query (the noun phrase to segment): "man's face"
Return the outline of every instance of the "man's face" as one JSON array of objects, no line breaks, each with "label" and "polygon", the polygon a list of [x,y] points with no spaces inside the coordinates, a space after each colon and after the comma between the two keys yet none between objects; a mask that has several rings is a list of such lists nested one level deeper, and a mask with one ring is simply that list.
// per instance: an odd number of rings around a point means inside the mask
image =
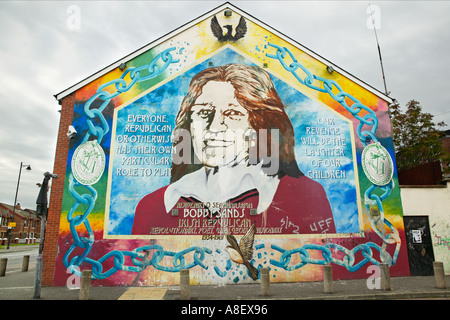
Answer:
[{"label": "man's face", "polygon": [[192,117],[191,130],[193,146],[194,151],[197,157],[205,166],[212,167],[230,165],[241,162],[248,154],[248,147],[244,137],[246,132],[250,127],[248,120],[248,111],[235,99],[235,91],[232,85],[227,82],[210,81],[202,88],[202,93],[195,102],[192,108]]}]

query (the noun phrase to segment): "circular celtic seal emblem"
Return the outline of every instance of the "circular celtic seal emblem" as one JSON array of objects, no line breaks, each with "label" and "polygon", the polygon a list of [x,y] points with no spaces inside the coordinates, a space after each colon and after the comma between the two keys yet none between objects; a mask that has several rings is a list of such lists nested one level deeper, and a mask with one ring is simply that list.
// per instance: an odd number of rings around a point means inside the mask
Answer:
[{"label": "circular celtic seal emblem", "polygon": [[105,155],[103,150],[99,144],[95,141],[89,141],[78,146],[74,153],[71,164],[72,168],[73,175],[78,182],[84,185],[91,185],[95,184],[99,180],[103,173],[105,168]]},{"label": "circular celtic seal emblem", "polygon": [[365,147],[362,153],[362,160],[361,160],[364,172],[371,183],[381,186],[388,184],[391,180],[393,176],[393,164],[392,159],[387,150],[379,143],[375,143]]}]

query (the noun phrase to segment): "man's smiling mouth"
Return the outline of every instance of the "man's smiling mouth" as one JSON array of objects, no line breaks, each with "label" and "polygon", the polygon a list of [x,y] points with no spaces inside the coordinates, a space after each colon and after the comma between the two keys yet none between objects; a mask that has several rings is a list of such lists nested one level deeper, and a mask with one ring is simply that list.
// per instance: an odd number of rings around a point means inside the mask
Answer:
[{"label": "man's smiling mouth", "polygon": [[205,147],[227,147],[235,143],[233,142],[235,141],[220,140],[212,139],[208,139],[210,140],[205,140],[204,143]]}]

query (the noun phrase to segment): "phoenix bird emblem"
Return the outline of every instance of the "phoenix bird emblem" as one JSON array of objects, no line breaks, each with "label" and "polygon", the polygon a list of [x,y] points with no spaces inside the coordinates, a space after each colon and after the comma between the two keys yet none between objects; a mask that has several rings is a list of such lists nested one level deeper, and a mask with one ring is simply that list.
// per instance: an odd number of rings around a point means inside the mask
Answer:
[{"label": "phoenix bird emblem", "polygon": [[241,17],[237,26],[235,30],[235,34],[233,37],[232,32],[232,25],[224,25],[224,28],[227,29],[227,34],[226,32],[225,36],[223,30],[218,21],[216,16],[214,16],[211,20],[211,29],[213,34],[220,42],[229,41],[235,41],[240,39],[244,37],[247,31],[247,28],[245,19],[241,16]]},{"label": "phoenix bird emblem", "polygon": [[254,266],[250,264],[253,254],[253,247],[255,232],[256,228],[254,223],[240,240],[239,245],[236,239],[231,233],[227,233],[226,237],[231,246],[228,246],[225,248],[229,255],[230,255],[230,259],[236,263],[245,265],[247,268],[253,280],[256,280],[258,277],[258,270]]}]

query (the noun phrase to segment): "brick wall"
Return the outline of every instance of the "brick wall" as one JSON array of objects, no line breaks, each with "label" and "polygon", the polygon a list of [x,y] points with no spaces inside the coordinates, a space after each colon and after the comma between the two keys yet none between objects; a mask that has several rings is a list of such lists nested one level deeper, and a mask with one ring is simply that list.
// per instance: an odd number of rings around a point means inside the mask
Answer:
[{"label": "brick wall", "polygon": [[43,255],[43,265],[42,286],[51,286],[53,283],[53,278],[55,267],[55,263],[57,255],[57,249],[62,202],[65,180],[66,168],[69,146],[69,140],[66,134],[69,126],[72,124],[75,99],[75,92],[61,100],[62,107],[55,158],[53,173],[58,174],[58,179],[52,179],[50,200],[48,214]]}]

